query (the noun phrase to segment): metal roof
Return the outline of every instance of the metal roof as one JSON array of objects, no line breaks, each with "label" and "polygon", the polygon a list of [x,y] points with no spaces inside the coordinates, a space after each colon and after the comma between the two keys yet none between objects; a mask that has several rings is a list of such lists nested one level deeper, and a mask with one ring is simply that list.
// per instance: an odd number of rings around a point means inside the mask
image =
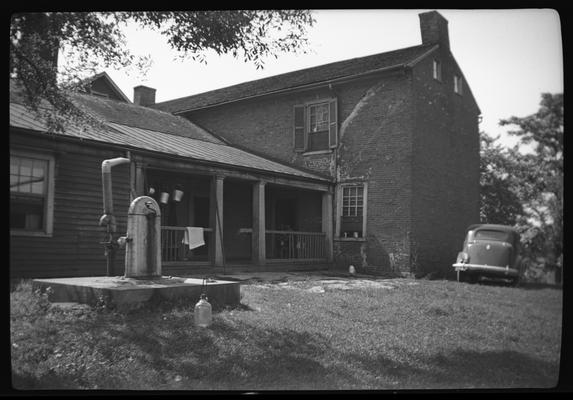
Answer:
[{"label": "metal roof", "polygon": [[[52,135],[67,137],[72,137],[119,145],[184,157],[192,160],[209,162],[273,173],[288,175],[295,177],[324,181],[329,181],[327,178],[276,162],[229,145],[211,142],[164,132],[125,125],[113,122],[105,122],[106,129],[97,129],[93,127],[81,127],[69,126],[64,133],[48,133]],[[10,103],[10,126],[42,132],[47,132],[47,127],[45,123],[36,118],[22,104]]]}]

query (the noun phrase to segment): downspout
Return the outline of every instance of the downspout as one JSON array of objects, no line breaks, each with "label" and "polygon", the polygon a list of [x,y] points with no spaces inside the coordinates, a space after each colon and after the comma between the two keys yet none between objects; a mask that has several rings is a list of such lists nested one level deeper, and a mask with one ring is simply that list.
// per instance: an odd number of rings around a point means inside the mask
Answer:
[{"label": "downspout", "polygon": [[109,237],[107,242],[103,242],[106,248],[105,253],[107,260],[107,269],[106,267],[107,276],[112,276],[113,272],[113,262],[117,245],[113,240],[113,235],[117,230],[116,220],[114,215],[113,202],[112,187],[111,168],[117,165],[124,164],[132,161],[128,158],[119,157],[117,158],[104,160],[102,163],[102,176],[103,198],[103,214],[99,221],[99,226],[106,225]]}]

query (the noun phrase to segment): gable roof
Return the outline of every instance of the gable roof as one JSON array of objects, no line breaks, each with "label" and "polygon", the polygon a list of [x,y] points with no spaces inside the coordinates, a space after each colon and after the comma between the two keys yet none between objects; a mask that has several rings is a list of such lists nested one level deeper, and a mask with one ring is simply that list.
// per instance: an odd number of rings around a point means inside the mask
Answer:
[{"label": "gable roof", "polygon": [[[183,118],[164,112],[148,108],[84,94],[72,94],[73,100],[82,105],[89,112],[98,116],[105,121],[102,128],[87,126],[80,127],[69,124],[63,133],[49,133],[55,137],[58,137],[118,145],[128,148],[145,150],[183,157],[193,160],[231,167],[236,167],[268,173],[272,173],[328,182],[328,178],[251,153],[245,150],[228,145],[206,131]],[[17,90],[17,85],[11,85],[10,112],[10,126],[48,134],[47,123],[28,111],[19,97],[11,89]],[[47,108],[45,103],[40,107]]]},{"label": "gable roof", "polygon": [[[153,130],[215,143],[223,143],[225,142],[214,135],[194,124],[187,119],[162,111],[136,105],[132,103],[128,103],[117,101],[103,97],[91,95],[83,93],[74,92],[69,94],[73,102],[79,107],[100,120],[117,123],[149,130]],[[25,104],[23,97],[22,88],[16,80],[10,79],[10,103],[21,104]],[[50,109],[51,105],[46,101],[42,99],[41,106],[45,109]]]},{"label": "gable roof", "polygon": [[121,90],[109,76],[105,71],[94,75],[83,80],[80,84],[86,92],[90,93],[94,85],[103,85],[110,92],[115,96],[111,97],[117,99],[115,100],[131,103],[129,99]]},{"label": "gable roof", "polygon": [[434,44],[410,47],[388,52],[331,63],[264,78],[173,100],[157,103],[151,107],[177,114],[192,110],[257,96],[293,89],[301,88],[310,84],[324,83],[332,80],[352,77],[384,70],[409,66],[413,65],[419,60],[439,47]]},{"label": "gable roof", "polygon": [[207,131],[194,124],[186,118],[181,117],[165,112],[147,107],[140,106],[130,103],[119,102],[97,96],[74,93],[72,97],[74,101],[92,114],[108,122],[112,122],[133,127],[177,135],[209,142],[223,144],[223,141]]}]

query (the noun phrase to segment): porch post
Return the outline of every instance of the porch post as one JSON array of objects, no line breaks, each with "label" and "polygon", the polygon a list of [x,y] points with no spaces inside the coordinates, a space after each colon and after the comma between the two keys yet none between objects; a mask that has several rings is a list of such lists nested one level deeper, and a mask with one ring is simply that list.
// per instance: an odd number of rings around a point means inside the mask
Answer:
[{"label": "porch post", "polygon": [[144,171],[143,167],[140,163],[136,162],[135,163],[135,170],[134,183],[133,188],[135,193],[135,197],[140,197],[138,196],[146,195],[146,193],[144,193]]},{"label": "porch post", "polygon": [[223,242],[223,184],[224,176],[214,176],[211,182],[210,210],[211,216],[211,225],[213,232],[214,266],[218,267],[224,265]]},{"label": "porch post", "polygon": [[333,198],[332,194],[328,191],[329,192],[323,192],[322,197],[322,230],[325,234],[326,257],[328,262],[333,262],[333,212],[332,202]]},{"label": "porch post", "polygon": [[265,182],[260,181],[253,183],[253,203],[252,201],[253,208],[252,213],[253,217],[252,226],[252,254],[253,262],[258,265],[265,265],[266,259],[265,210]]}]

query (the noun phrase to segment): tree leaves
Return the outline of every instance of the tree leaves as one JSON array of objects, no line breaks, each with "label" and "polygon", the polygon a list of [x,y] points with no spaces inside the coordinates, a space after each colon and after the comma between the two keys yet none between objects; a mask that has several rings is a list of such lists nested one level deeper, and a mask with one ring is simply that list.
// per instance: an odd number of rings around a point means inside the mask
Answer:
[{"label": "tree leaves", "polygon": [[562,258],[563,238],[563,142],[564,129],[563,112],[563,94],[542,93],[539,111],[534,114],[524,117],[511,117],[500,121],[500,125],[516,127],[508,132],[520,138],[520,144],[533,146],[533,153],[524,153],[519,150],[519,144],[510,149],[504,149],[496,142],[498,138],[481,137],[481,205],[480,214],[483,221],[514,225],[522,234],[522,241],[528,254],[533,257],[542,256],[550,263],[556,264]]},{"label": "tree leaves", "polygon": [[[94,12],[42,13],[13,14],[10,27],[10,77],[17,77],[24,88],[24,100],[29,109],[37,114],[43,113],[39,107],[40,99],[48,100],[54,111],[44,112],[43,117],[47,118],[50,130],[59,131],[65,129],[66,119],[80,124],[92,121],[72,101],[64,89],[69,91],[80,90],[85,78],[95,74],[106,68],[123,69],[148,65],[150,61],[134,57],[126,46],[122,28],[128,22],[133,21],[143,28],[158,30],[165,38],[168,44],[182,56],[206,64],[206,52],[213,51],[218,55],[229,54],[255,64],[257,68],[263,68],[265,58],[279,53],[304,51],[307,43],[306,31],[315,21],[308,10],[232,10],[224,11]],[[58,51],[65,63],[57,67]]]},{"label": "tree leaves", "polygon": [[517,221],[518,217],[523,213],[523,208],[519,194],[518,183],[515,172],[519,169],[519,166],[510,155],[508,151],[503,149],[500,145],[495,143],[498,138],[492,138],[482,133],[480,138],[481,144],[480,171],[480,195],[481,199],[480,216],[480,220],[485,223],[494,223],[506,225],[514,225]]}]

